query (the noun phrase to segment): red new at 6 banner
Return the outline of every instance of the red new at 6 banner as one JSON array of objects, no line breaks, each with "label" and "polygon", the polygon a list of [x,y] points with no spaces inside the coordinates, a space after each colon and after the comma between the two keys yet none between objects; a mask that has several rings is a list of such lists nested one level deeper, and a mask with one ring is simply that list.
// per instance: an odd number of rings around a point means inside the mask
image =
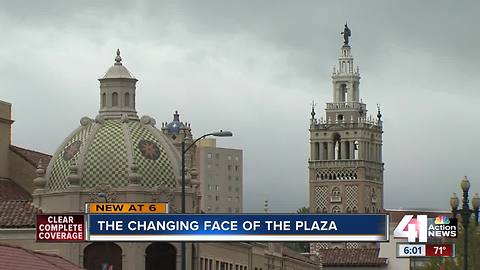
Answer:
[{"label": "red new at 6 banner", "polygon": [[36,228],[37,242],[52,242],[61,241],[70,242],[85,241],[85,233],[84,214],[38,214],[36,222]]}]

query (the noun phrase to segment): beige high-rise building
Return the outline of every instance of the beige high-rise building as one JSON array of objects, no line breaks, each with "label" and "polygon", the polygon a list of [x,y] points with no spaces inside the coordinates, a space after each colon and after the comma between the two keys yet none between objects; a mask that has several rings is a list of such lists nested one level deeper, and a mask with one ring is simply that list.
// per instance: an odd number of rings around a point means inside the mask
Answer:
[{"label": "beige high-rise building", "polygon": [[199,174],[200,188],[202,196],[200,206],[203,212],[210,213],[241,213],[243,210],[243,161],[242,150],[237,149],[221,148],[216,146],[216,139],[207,138],[199,141],[197,145],[195,158],[199,168]]}]

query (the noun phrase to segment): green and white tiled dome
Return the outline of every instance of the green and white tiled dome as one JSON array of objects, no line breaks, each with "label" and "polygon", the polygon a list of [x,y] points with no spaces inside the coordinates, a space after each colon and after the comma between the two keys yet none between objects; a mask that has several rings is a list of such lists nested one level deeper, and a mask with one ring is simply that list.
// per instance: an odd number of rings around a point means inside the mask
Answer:
[{"label": "green and white tiled dome", "polygon": [[163,134],[150,124],[145,124],[138,120],[130,120],[123,122],[119,119],[111,119],[99,122],[83,118],[82,125],[69,136],[56,152],[49,165],[46,176],[47,182],[47,189],[53,191],[65,190],[70,186],[68,177],[71,173],[71,167],[75,166],[80,179],[80,187],[88,189],[100,184],[105,184],[114,187],[123,187],[129,185],[129,176],[134,172],[140,175],[139,184],[145,187],[154,187],[159,186],[174,187],[176,182],[174,170],[175,160],[174,146],[170,146]]},{"label": "green and white tiled dome", "polygon": [[[95,120],[84,117],[80,120],[81,125],[61,144],[51,160],[46,173],[47,189],[51,191],[60,191],[68,188],[73,184],[87,190],[99,185],[109,185],[113,187],[125,187],[132,183],[148,188],[160,186],[171,188],[175,187],[179,170],[179,154],[174,146],[163,133],[154,127],[155,121],[152,117],[145,116],[139,119],[135,109],[135,84],[137,80],[132,76],[124,76],[128,71],[122,73],[114,72],[116,69],[111,68],[103,78],[99,79],[101,83],[101,104],[100,113]],[[118,50],[115,66],[122,66],[121,58]]]}]

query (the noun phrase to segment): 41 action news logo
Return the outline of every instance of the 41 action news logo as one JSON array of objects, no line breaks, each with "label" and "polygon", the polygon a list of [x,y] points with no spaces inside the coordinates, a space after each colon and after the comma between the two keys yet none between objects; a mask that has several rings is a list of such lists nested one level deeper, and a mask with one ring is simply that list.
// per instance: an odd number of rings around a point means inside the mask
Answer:
[{"label": "41 action news logo", "polygon": [[428,218],[427,215],[417,215],[415,219],[413,215],[405,215],[394,230],[394,238],[407,238],[409,242],[416,242],[417,238],[419,242],[427,242],[427,238],[457,238],[457,218],[449,218],[443,215],[435,218]]}]

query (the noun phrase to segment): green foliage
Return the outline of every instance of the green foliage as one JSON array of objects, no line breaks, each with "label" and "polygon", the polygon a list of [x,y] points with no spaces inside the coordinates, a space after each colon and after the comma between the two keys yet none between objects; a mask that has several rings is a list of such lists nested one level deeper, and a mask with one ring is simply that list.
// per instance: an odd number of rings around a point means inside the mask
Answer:
[{"label": "green foliage", "polygon": [[299,214],[306,214],[310,213],[309,208],[310,207],[302,207],[298,209],[297,212]]}]

